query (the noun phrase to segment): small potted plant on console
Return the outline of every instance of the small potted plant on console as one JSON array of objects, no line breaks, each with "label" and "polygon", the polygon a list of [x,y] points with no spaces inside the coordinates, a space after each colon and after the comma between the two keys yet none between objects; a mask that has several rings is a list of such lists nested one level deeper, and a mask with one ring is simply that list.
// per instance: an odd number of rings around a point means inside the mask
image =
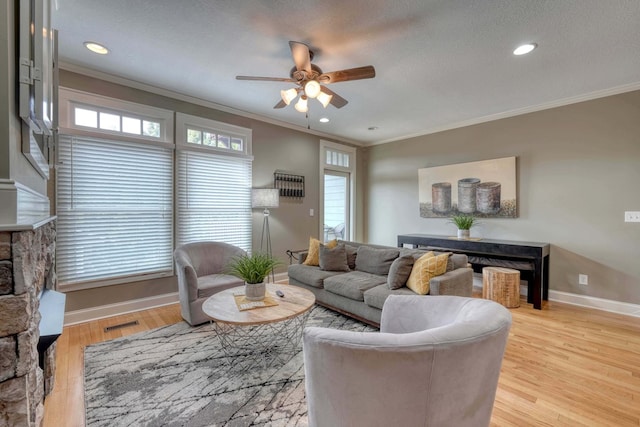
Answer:
[{"label": "small potted plant on console", "polygon": [[457,235],[458,239],[463,240],[470,238],[470,229],[475,225],[479,223],[478,219],[472,215],[464,214],[456,214],[451,218],[450,222],[457,226]]}]

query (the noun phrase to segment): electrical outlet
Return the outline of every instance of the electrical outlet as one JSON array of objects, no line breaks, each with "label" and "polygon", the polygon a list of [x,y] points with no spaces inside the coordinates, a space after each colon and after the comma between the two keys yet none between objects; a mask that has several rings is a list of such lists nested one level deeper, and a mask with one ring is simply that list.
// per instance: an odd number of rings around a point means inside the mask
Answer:
[{"label": "electrical outlet", "polygon": [[314,209],[309,209],[309,213],[310,217],[313,217],[314,215]]},{"label": "electrical outlet", "polygon": [[583,274],[579,274],[579,284],[582,285],[588,285],[588,275]]},{"label": "electrical outlet", "polygon": [[625,214],[625,222],[640,222],[640,211],[626,211]]}]

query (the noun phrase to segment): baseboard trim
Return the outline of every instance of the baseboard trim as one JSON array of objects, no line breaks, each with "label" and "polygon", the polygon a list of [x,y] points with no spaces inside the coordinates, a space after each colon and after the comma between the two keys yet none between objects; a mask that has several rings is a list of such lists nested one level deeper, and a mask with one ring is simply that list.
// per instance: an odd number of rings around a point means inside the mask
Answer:
[{"label": "baseboard trim", "polygon": [[549,290],[549,300],[583,307],[596,309],[609,312],[636,317],[640,317],[640,305],[588,296],[575,294],[559,291]]},{"label": "baseboard trim", "polygon": [[177,292],[166,294],[133,300],[119,303],[111,304],[85,309],[70,311],[65,313],[64,320],[64,325],[67,326],[129,313],[167,305],[176,303],[179,301]]}]

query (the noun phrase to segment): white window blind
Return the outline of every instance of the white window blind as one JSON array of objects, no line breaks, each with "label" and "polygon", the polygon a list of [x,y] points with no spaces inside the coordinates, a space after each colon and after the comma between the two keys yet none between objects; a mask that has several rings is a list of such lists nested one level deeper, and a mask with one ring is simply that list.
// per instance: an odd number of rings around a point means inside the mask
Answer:
[{"label": "white window blind", "polygon": [[172,211],[173,153],[171,147],[97,139],[93,138],[60,135],[59,159],[61,163],[57,171],[57,272],[61,286],[110,279],[161,273],[172,274]]},{"label": "white window blind", "polygon": [[226,242],[247,250],[251,251],[251,198],[252,164],[250,159],[182,149],[178,153],[178,233],[178,244],[182,244],[205,240]]}]

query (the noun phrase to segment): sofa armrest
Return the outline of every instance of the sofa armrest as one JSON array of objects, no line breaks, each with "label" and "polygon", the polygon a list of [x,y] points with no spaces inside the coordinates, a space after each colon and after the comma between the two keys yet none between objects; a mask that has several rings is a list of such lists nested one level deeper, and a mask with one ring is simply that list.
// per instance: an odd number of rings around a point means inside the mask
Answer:
[{"label": "sofa armrest", "polygon": [[430,295],[451,295],[468,297],[472,297],[473,283],[473,270],[470,268],[459,268],[439,276],[435,277],[430,280]]}]

